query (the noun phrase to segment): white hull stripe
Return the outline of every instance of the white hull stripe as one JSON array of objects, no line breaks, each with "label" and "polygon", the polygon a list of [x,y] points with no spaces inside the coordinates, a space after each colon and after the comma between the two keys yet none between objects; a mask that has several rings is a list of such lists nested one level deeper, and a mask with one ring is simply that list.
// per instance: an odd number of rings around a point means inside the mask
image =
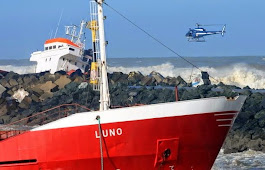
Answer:
[{"label": "white hull stripe", "polygon": [[230,127],[232,125],[230,124],[226,124],[222,125],[218,125],[218,127]]},{"label": "white hull stripe", "polygon": [[101,122],[102,124],[111,123],[121,122],[142,120],[149,119],[170,117],[191,115],[207,113],[215,113],[229,111],[239,111],[244,103],[246,96],[239,96],[234,100],[228,100],[224,97],[218,97],[201,99],[182,101],[167,103],[147,105],[141,106],[131,107],[116,109],[112,109],[105,111],[90,112],[80,113],[74,114],[68,117],[64,118],[58,120],[39,127],[32,130],[32,131],[54,129],[59,128],[74,127],[79,126],[94,125],[99,124],[95,117],[100,116]]},{"label": "white hull stripe", "polygon": [[222,113],[220,114],[213,114],[216,116],[220,116],[231,115],[235,115],[239,113]]},{"label": "white hull stripe", "polygon": [[215,121],[232,121],[234,119],[218,119]]}]

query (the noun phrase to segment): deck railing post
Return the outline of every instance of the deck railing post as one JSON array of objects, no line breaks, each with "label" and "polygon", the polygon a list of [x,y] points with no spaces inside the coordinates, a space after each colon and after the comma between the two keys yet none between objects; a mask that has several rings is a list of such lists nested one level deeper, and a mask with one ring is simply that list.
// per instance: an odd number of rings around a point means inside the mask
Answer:
[{"label": "deck railing post", "polygon": [[61,118],[61,107],[59,107],[59,118]]},{"label": "deck railing post", "polygon": [[179,87],[175,86],[175,94],[176,102],[179,101],[178,88]]}]

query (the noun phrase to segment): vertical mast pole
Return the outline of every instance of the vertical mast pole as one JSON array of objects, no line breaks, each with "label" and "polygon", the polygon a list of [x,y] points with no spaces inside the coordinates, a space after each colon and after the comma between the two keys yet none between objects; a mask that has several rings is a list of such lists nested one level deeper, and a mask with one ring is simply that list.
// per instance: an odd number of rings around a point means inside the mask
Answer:
[{"label": "vertical mast pole", "polygon": [[106,56],[106,47],[104,29],[104,21],[103,23],[104,18],[102,4],[103,6],[103,0],[97,0],[98,8],[98,22],[99,30],[100,56],[100,69],[101,73],[100,92],[100,110],[108,110],[109,108],[110,99],[109,98],[109,92],[107,75],[107,71]]}]

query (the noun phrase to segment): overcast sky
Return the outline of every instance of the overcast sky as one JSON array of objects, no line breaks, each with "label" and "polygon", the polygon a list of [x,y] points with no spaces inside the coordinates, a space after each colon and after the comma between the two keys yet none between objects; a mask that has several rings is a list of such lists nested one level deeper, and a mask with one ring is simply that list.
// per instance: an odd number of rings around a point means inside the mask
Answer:
[{"label": "overcast sky", "polygon": [[[265,25],[265,0],[165,0],[161,1],[147,0],[135,0],[131,1],[111,0],[106,0],[106,2],[158,39],[183,56],[238,56],[265,55],[265,35],[264,31]],[[62,11],[64,10],[60,26],[58,30],[57,37],[65,37],[64,32],[64,25],[79,24],[82,19],[89,19],[89,0],[47,0],[43,1],[31,0],[9,0],[1,2],[0,11],[0,51],[0,59],[12,59],[29,58],[31,53],[37,50],[42,50],[44,42],[51,37],[51,33],[54,33]],[[157,43],[105,6],[105,14],[107,17],[105,24],[106,38],[109,42],[107,49],[108,57],[171,57],[175,55]],[[188,42],[185,35],[189,28],[194,28],[197,22],[203,24],[227,24],[227,32],[224,37],[217,35],[206,37],[206,43],[200,43]],[[87,40],[87,48],[91,47],[91,34],[88,29],[86,32]],[[208,30],[222,30],[221,26],[212,26],[210,27],[204,27]]]}]

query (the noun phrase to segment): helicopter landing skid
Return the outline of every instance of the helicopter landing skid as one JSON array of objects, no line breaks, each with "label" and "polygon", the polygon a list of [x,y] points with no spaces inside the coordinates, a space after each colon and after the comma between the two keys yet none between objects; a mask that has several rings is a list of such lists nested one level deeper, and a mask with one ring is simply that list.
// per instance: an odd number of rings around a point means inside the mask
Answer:
[{"label": "helicopter landing skid", "polygon": [[206,41],[203,37],[201,38],[189,38],[188,41],[191,42],[206,42]]}]

